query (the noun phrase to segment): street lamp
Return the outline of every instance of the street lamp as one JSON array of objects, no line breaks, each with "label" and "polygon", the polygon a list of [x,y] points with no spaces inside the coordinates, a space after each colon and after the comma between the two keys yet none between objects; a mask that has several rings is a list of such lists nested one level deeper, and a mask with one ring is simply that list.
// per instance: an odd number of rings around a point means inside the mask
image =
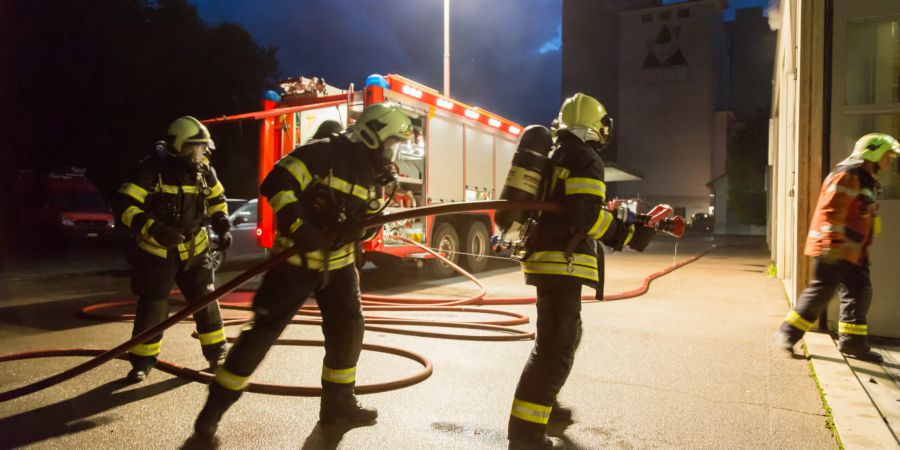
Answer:
[{"label": "street lamp", "polygon": [[449,97],[450,95],[450,38],[449,40],[450,32],[450,0],[444,0],[444,71],[443,82],[444,86],[443,91],[444,96]]}]

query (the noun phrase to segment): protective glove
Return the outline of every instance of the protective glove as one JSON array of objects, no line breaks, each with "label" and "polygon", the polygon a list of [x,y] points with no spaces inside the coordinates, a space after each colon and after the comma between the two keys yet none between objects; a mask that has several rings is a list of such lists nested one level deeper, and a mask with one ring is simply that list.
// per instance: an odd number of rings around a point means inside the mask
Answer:
[{"label": "protective glove", "polygon": [[322,251],[326,250],[331,246],[332,242],[328,237],[312,224],[303,224],[289,236],[293,241],[295,245],[298,245],[304,252],[317,251]]},{"label": "protective glove", "polygon": [[644,251],[652,240],[656,233],[654,229],[649,228],[642,225],[633,225],[634,229],[633,235],[627,245],[630,249],[640,252]]},{"label": "protective glove", "polygon": [[160,222],[155,222],[151,227],[150,232],[151,235],[163,248],[170,249],[174,248],[185,240],[185,236],[175,229]]},{"label": "protective glove", "polygon": [[214,232],[218,235],[222,235],[229,232],[232,226],[230,221],[224,213],[220,213],[210,220],[211,226]]},{"label": "protective glove", "polygon": [[219,250],[223,251],[227,251],[231,247],[233,243],[233,238],[232,234],[228,231],[218,234],[218,246]]}]

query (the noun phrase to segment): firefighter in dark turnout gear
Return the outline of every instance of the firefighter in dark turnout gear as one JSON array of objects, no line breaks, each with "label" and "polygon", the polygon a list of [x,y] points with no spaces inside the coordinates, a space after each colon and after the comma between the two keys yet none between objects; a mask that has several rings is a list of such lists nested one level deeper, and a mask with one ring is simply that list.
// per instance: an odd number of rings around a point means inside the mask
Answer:
[{"label": "firefighter in dark turnout gear", "polygon": [[[136,335],[164,320],[169,315],[168,296],[175,282],[188,302],[196,301],[214,290],[213,273],[207,255],[209,240],[204,226],[208,221],[220,237],[220,245],[226,250],[231,242],[230,225],[223,187],[205,156],[214,145],[207,128],[194,117],[186,116],[174,121],[169,127],[167,139],[157,144],[157,154],[140,161],[118,192],[117,213],[122,223],[131,230],[136,239],[136,245],[129,257],[132,267],[132,292],[139,297],[132,335]],[[218,303],[214,302],[194,315],[204,357],[213,368],[223,360],[227,350],[223,325]],[[158,335],[129,350],[129,357],[133,367],[127,376],[131,382],[143,381],[156,362],[161,346],[162,335]]]},{"label": "firefighter in dark turnout gear", "polygon": [[206,438],[213,435],[223,414],[240,396],[253,372],[291,319],[310,295],[314,294],[322,315],[325,350],[321,379],[322,387],[320,423],[368,423],[377,419],[377,410],[360,406],[354,394],[356,366],[361,350],[364,328],[364,320],[361,311],[358,273],[354,264],[354,251],[357,241],[373,238],[379,229],[362,230],[360,224],[367,216],[380,212],[383,201],[380,187],[394,181],[393,165],[398,145],[413,136],[411,121],[398,107],[375,103],[367,107],[356,122],[346,131],[300,146],[279,161],[259,187],[276,213],[277,233],[276,245],[282,248],[299,245],[303,251],[267,272],[253,301],[254,318],[252,324],[242,332],[224,364],[218,368],[206,403],[195,423],[195,435]]},{"label": "firefighter in dark turnout gear", "polygon": [[638,240],[646,242],[655,233],[651,229],[630,224],[607,209],[603,162],[599,153],[609,141],[612,122],[605,109],[596,99],[580,93],[563,102],[558,120],[557,145],[551,156],[554,169],[548,180],[547,201],[564,204],[564,213],[543,213],[538,220],[537,228],[529,244],[527,256],[521,263],[528,284],[536,286],[538,312],[536,342],[522,373],[515,393],[508,430],[510,449],[564,448],[562,440],[545,435],[548,421],[565,421],[570,419],[571,411],[558,405],[556,396],[568,377],[581,336],[581,289],[586,285],[596,290],[598,298],[602,298],[603,251],[598,248],[597,240],[617,251]]},{"label": "firefighter in dark turnout gear", "polygon": [[789,312],[776,335],[776,345],[792,355],[794,346],[819,316],[839,286],[840,310],[838,349],[846,356],[881,364],[883,358],[879,353],[872,351],[868,343],[867,313],[871,303],[872,293],[869,269],[868,248],[881,229],[878,213],[877,194],[880,188],[876,175],[900,155],[900,143],[890,135],[874,133],[859,138],[850,156],[839,164],[824,180],[807,238],[804,253],[814,258],[814,278],[798,299],[795,308]]}]

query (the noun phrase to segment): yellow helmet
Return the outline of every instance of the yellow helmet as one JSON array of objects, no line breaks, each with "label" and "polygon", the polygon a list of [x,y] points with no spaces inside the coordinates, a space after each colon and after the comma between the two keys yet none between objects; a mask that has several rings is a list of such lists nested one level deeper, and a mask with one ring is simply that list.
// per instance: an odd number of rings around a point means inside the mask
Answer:
[{"label": "yellow helmet", "polygon": [[199,121],[195,118],[190,116],[183,116],[172,122],[168,129],[167,143],[169,144],[176,154],[180,153],[184,143],[207,143],[210,148],[215,148],[208,129]]},{"label": "yellow helmet", "polygon": [[409,117],[398,107],[380,103],[370,105],[364,109],[357,121],[349,127],[352,136],[372,150],[377,149],[388,139],[394,137],[405,141],[413,138],[413,128]]},{"label": "yellow helmet", "polygon": [[873,162],[879,162],[886,152],[891,152],[896,155],[900,155],[900,143],[893,137],[887,134],[879,133],[870,133],[858,139],[850,156]]},{"label": "yellow helmet", "polygon": [[558,130],[567,130],[585,141],[598,141],[602,144],[608,143],[611,134],[612,124],[612,119],[607,112],[606,108],[596,99],[582,93],[577,93],[565,100],[561,106],[558,118]]}]

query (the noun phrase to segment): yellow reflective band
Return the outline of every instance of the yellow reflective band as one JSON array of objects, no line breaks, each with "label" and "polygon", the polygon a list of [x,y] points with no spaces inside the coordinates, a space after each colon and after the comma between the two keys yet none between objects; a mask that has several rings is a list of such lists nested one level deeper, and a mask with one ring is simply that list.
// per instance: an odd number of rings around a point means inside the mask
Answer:
[{"label": "yellow reflective band", "polygon": [[142,240],[138,245],[143,250],[149,253],[159,257],[166,258],[168,254],[167,249],[157,246],[146,240]]},{"label": "yellow reflective band", "polygon": [[280,211],[283,207],[287,205],[298,201],[297,197],[293,190],[284,190],[279,192],[270,199],[269,202],[271,206],[276,213]]},{"label": "yellow reflective band", "polygon": [[599,239],[604,236],[613,222],[614,216],[609,211],[604,208],[601,208],[598,214],[596,221],[588,231],[589,236],[594,239]]},{"label": "yellow reflective band", "polygon": [[873,219],[873,234],[876,235],[880,234],[882,231],[882,222],[881,217],[876,215]]},{"label": "yellow reflective band", "polygon": [[208,248],[209,244],[208,237],[204,229],[201,228],[199,232],[194,237],[194,250],[193,254],[190,254],[190,243],[182,243],[178,245],[179,256],[181,260],[186,260],[193,256],[199,255]]},{"label": "yellow reflective band", "polygon": [[630,225],[628,229],[628,233],[625,240],[624,241],[623,246],[628,244],[630,242],[633,237],[635,231],[635,227],[634,225]]},{"label": "yellow reflective band", "polygon": [[844,334],[849,334],[865,336],[868,334],[868,326],[865,324],[853,324],[849,323],[839,322],[839,327],[838,332]]},{"label": "yellow reflective band", "polygon": [[203,346],[215,344],[222,342],[226,340],[225,336],[225,332],[224,327],[220,329],[212,332],[206,333],[198,333],[198,337],[200,341]]},{"label": "yellow reflective band", "polygon": [[582,194],[593,195],[598,196],[605,200],[606,192],[606,187],[605,183],[597,179],[589,178],[574,177],[565,179],[565,195]]},{"label": "yellow reflective band", "polygon": [[333,383],[346,384],[355,382],[356,367],[344,369],[332,369],[323,365],[322,374],[322,380]]},{"label": "yellow reflective band", "polygon": [[145,237],[149,236],[149,231],[152,226],[155,222],[155,220],[151,218],[148,218],[140,231],[141,236]]},{"label": "yellow reflective band", "polygon": [[[329,271],[339,269],[352,264],[355,262],[355,245],[352,243],[348,243],[329,253],[328,266]],[[307,267],[312,270],[322,271],[325,269],[324,258],[324,254],[320,251],[309,252],[302,256],[296,255],[289,258],[286,262],[292,265],[303,267],[305,258]],[[276,247],[280,249],[285,249],[290,247],[294,244],[291,239],[284,237],[278,237],[276,240]]]},{"label": "yellow reflective band", "polygon": [[786,315],[785,322],[805,332],[811,329],[812,323],[801,317],[796,311],[792,310]]},{"label": "yellow reflective band", "polygon": [[222,366],[218,366],[215,370],[215,382],[221,386],[233,391],[240,391],[246,388],[249,383],[249,376],[245,377],[236,375],[230,372]]},{"label": "yellow reflective band", "polygon": [[294,232],[301,226],[303,225],[303,220],[299,218],[297,218],[291,225],[289,228],[289,232],[293,233]]},{"label": "yellow reflective band", "polygon": [[329,175],[326,180],[326,184],[333,189],[337,190],[346,194],[355,196],[363,200],[368,200],[369,190],[359,185],[354,185],[340,178]]},{"label": "yellow reflective band", "polygon": [[[532,253],[527,260],[529,262],[541,262],[568,263],[564,252],[558,251],[541,251]],[[593,268],[597,268],[597,258],[591,255],[577,253],[573,253],[573,263],[577,265],[588,266]]]},{"label": "yellow reflective band", "polygon": [[144,203],[145,200],[148,194],[146,190],[139,186],[131,183],[125,183],[120,187],[119,192],[129,196],[135,199],[140,203]]},{"label": "yellow reflective band", "polygon": [[141,209],[135,206],[130,206],[122,213],[121,220],[123,224],[130,228],[133,220],[134,216],[143,212]]},{"label": "yellow reflective band", "polygon": [[228,214],[227,203],[224,202],[219,204],[214,205],[210,205],[207,209],[207,216],[210,217],[216,213],[221,212],[226,215]]},{"label": "yellow reflective band", "polygon": [[207,199],[211,199],[218,196],[222,195],[224,192],[224,188],[222,184],[218,181],[217,181],[216,185],[212,187],[210,194],[206,196]]},{"label": "yellow reflective band", "polygon": [[161,184],[159,187],[162,192],[172,194],[177,194],[181,192],[188,194],[198,194],[201,192],[197,186],[180,186]]},{"label": "yellow reflective band", "polygon": [[286,156],[280,160],[277,164],[290,172],[297,180],[301,187],[301,191],[304,190],[313,179],[307,167],[304,162],[292,156]]},{"label": "yellow reflective band", "polygon": [[544,425],[548,423],[549,417],[553,406],[547,406],[541,405],[517,399],[514,399],[511,410],[511,416],[515,417],[522,420],[530,422]]},{"label": "yellow reflective band", "polygon": [[536,195],[540,186],[541,178],[541,174],[537,172],[525,169],[520,167],[512,166],[509,171],[506,181],[506,186],[518,189],[527,192],[532,195]]},{"label": "yellow reflective band", "polygon": [[598,270],[595,268],[588,268],[583,266],[575,265],[571,266],[571,271],[567,264],[563,263],[538,263],[526,261],[520,264],[524,273],[544,275],[556,275],[571,276],[598,282],[599,280]]},{"label": "yellow reflective band", "polygon": [[129,353],[139,356],[155,356],[160,353],[161,345],[161,341],[149,344],[139,344],[129,349]]}]

